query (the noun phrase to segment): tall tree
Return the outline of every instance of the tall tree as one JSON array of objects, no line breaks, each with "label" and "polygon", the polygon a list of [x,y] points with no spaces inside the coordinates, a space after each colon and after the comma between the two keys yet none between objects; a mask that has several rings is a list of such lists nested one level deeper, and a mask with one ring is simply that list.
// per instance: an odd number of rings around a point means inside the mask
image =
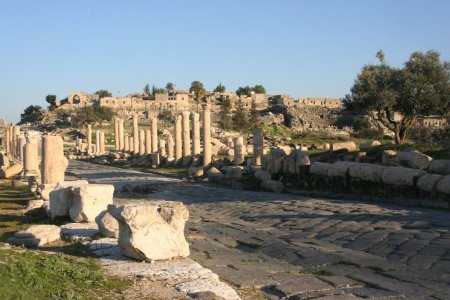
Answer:
[{"label": "tall tree", "polygon": [[52,95],[50,94],[46,96],[46,102],[50,104],[51,106],[54,105],[54,104],[56,100],[56,95]]},{"label": "tall tree", "polygon": [[99,96],[100,99],[106,97],[110,97],[112,96],[111,92],[107,91],[109,90],[105,90],[101,89],[103,90],[99,90],[94,93]]},{"label": "tall tree", "polygon": [[147,83],[144,88],[143,90],[144,94],[149,95],[150,95],[150,91],[149,84]]},{"label": "tall tree", "polygon": [[252,88],[248,85],[244,87],[240,87],[236,90],[236,94],[240,97],[243,95],[248,96],[250,96],[252,91]]},{"label": "tall tree", "polygon": [[252,90],[253,90],[254,93],[259,94],[266,94],[266,88],[265,90],[264,86],[260,85],[255,85]]},{"label": "tall tree", "polygon": [[244,105],[241,98],[239,98],[235,108],[235,113],[233,119],[233,123],[237,129],[244,131],[248,131],[247,130],[249,126],[247,115],[248,117],[247,109],[245,109]]},{"label": "tall tree", "polygon": [[216,87],[213,91],[213,92],[220,93],[224,93],[226,91],[226,87],[220,83],[218,84],[220,85],[216,86]]},{"label": "tall tree", "polygon": [[44,116],[41,106],[36,105],[32,105],[27,107],[21,115],[21,119],[19,123],[19,124],[32,123],[39,122],[43,120],[43,116]]},{"label": "tall tree", "polygon": [[165,89],[169,92],[171,92],[175,90],[175,85],[173,83],[169,82],[166,84],[166,85]]},{"label": "tall tree", "polygon": [[153,95],[160,94],[165,94],[166,92],[166,90],[162,88],[157,87],[153,85],[152,88],[152,93]]},{"label": "tall tree", "polygon": [[251,106],[249,113],[248,121],[250,126],[255,127],[260,124],[260,116],[256,103],[254,99],[252,99]]},{"label": "tall tree", "polygon": [[371,64],[364,66],[358,75],[351,90],[351,94],[344,99],[344,103],[348,109],[358,109],[366,112],[377,122],[383,125],[394,133],[396,143],[405,143],[409,132],[418,116],[426,116],[436,113],[445,115],[449,113],[450,97],[450,62],[441,62],[439,53],[435,51],[421,52],[414,52],[402,68],[396,68],[386,64],[383,51],[376,53],[381,63],[376,65]]},{"label": "tall tree", "polygon": [[219,113],[220,123],[222,129],[227,130],[231,129],[232,125],[231,110],[232,107],[230,98],[225,98],[221,101],[220,105],[220,109]]},{"label": "tall tree", "polygon": [[199,105],[202,98],[205,95],[206,91],[204,88],[203,84],[199,81],[193,81],[189,90],[192,94],[193,92],[195,96],[195,101],[197,105],[197,113],[199,110]]}]

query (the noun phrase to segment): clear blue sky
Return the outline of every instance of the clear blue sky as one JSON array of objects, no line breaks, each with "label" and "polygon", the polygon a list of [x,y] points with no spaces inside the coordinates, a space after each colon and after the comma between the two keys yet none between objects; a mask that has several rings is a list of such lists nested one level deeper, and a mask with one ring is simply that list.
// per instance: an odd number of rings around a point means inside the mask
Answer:
[{"label": "clear blue sky", "polygon": [[356,75],[364,64],[376,61],[375,54],[380,49],[384,49],[388,63],[401,65],[413,51],[439,50],[444,60],[450,60],[450,1],[381,0],[277,1],[236,0],[218,1],[113,1],[42,1],[0,0],[0,116],[16,122],[26,106],[33,104],[45,105],[46,94],[56,94],[60,100],[73,91],[95,92],[100,89],[107,89],[115,95],[121,95],[142,90],[146,83],[163,87],[169,81],[175,83],[177,89],[187,89],[193,80],[201,80],[207,89],[213,89],[220,81],[232,92],[240,85],[263,84],[270,94],[285,93],[294,96],[343,97],[349,90]]}]

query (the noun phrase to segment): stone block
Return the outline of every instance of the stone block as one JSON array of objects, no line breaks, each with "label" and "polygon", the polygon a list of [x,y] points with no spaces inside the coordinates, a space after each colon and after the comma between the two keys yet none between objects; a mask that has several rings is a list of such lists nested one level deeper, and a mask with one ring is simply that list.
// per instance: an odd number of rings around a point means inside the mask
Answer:
[{"label": "stone block", "polygon": [[162,260],[189,256],[189,245],[184,236],[184,231],[185,223],[188,219],[189,213],[185,206],[181,202],[158,201],[154,201],[146,205],[132,205],[122,206],[108,205],[108,212],[119,222],[119,236],[118,243],[123,255],[139,260],[146,261]]},{"label": "stone block", "polygon": [[59,217],[69,216],[69,204],[73,197],[72,188],[90,184],[85,180],[79,180],[77,181],[69,181],[57,183],[56,185],[44,185],[50,190],[53,186],[53,190],[49,191],[49,200],[50,214],[52,219]]},{"label": "stone block", "polygon": [[383,166],[373,164],[363,163],[357,163],[359,164],[355,164],[350,167],[349,172],[350,177],[355,178],[366,181],[373,182],[380,182],[382,181],[382,177],[385,167]]},{"label": "stone block", "polygon": [[417,187],[422,190],[430,192],[432,192],[435,190],[436,184],[439,180],[441,180],[443,176],[442,175],[434,174],[426,174],[418,178],[417,183]]},{"label": "stone block", "polygon": [[23,168],[22,164],[17,164],[5,169],[0,169],[0,179],[7,179],[19,174],[22,172]]},{"label": "stone block", "polygon": [[421,153],[417,151],[403,151],[398,153],[395,160],[400,165],[416,169],[425,169],[429,166],[432,159],[431,157]]},{"label": "stone block", "polygon": [[260,185],[262,190],[270,192],[282,193],[284,190],[284,185],[282,182],[274,180],[266,180],[261,183],[261,185]]},{"label": "stone block", "polygon": [[96,217],[109,206],[108,205],[113,203],[114,185],[94,184],[71,188],[73,194],[69,204],[69,217],[75,222],[94,222]]},{"label": "stone block", "polygon": [[348,150],[349,152],[358,150],[357,149],[357,145],[352,141],[347,142],[337,143],[331,144],[330,150],[331,148],[331,151],[343,150],[344,149]]},{"label": "stone block", "polygon": [[189,167],[188,170],[188,176],[191,177],[202,177],[204,175],[204,171],[203,167]]},{"label": "stone block", "polygon": [[241,178],[242,176],[242,168],[238,166],[230,166],[222,168],[225,169],[225,174],[226,178],[235,179]]},{"label": "stone block", "polygon": [[338,161],[338,162],[331,164],[328,169],[328,176],[333,177],[341,177],[345,178],[346,177],[351,166],[357,165],[357,163],[346,161]]},{"label": "stone block", "polygon": [[52,225],[32,225],[26,229],[16,232],[12,237],[7,240],[8,243],[16,245],[23,245],[27,247],[36,247],[41,246],[60,239],[61,237],[61,230],[58,226]]},{"label": "stone block", "polygon": [[421,170],[411,168],[391,166],[392,167],[386,167],[383,173],[382,179],[383,183],[400,186],[413,186],[416,179],[426,174],[426,172]]},{"label": "stone block", "polygon": [[105,210],[98,215],[95,220],[98,226],[98,227],[100,234],[106,237],[117,238],[119,237],[119,225],[116,219],[113,217],[111,215],[107,210]]},{"label": "stone block", "polygon": [[440,180],[437,182],[436,187],[436,191],[446,194],[450,194],[450,175],[446,175],[448,176],[445,176]]},{"label": "stone block", "polygon": [[315,175],[328,176],[328,170],[331,165],[332,164],[320,162],[313,162],[310,168],[310,173]]},{"label": "stone block", "polygon": [[265,170],[258,170],[254,173],[254,177],[259,180],[262,181],[264,181],[271,180],[271,176],[270,172],[269,172]]},{"label": "stone block", "polygon": [[443,159],[435,159],[437,160],[432,160],[429,165],[429,171],[435,173],[443,175],[450,175],[450,159],[445,160]]}]

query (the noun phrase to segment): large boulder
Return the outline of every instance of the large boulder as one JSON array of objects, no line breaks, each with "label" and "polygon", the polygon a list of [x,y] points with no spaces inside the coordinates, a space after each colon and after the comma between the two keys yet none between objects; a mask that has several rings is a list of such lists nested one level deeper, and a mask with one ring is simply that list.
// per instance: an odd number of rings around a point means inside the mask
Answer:
[{"label": "large boulder", "polygon": [[419,177],[416,184],[419,189],[430,192],[433,192],[435,189],[437,182],[441,180],[443,176],[442,175],[434,174],[426,174],[420,177]]},{"label": "large boulder", "polygon": [[330,150],[333,151],[342,150],[344,149],[350,152],[355,151],[357,150],[357,146],[354,141],[350,141],[348,142],[344,142],[331,144]]},{"label": "large boulder", "polygon": [[226,166],[221,169],[225,172],[225,177],[231,179],[238,179],[242,177],[242,167],[238,166]]},{"label": "large boulder", "polygon": [[96,217],[109,206],[108,205],[113,203],[114,185],[98,184],[90,184],[72,188],[72,197],[69,204],[69,215],[73,222],[94,222]]},{"label": "large boulder", "polygon": [[370,141],[365,143],[360,144],[360,149],[364,151],[366,151],[370,149],[371,148],[378,146],[382,145],[381,144],[379,141],[375,140],[374,141]]},{"label": "large boulder", "polygon": [[44,185],[44,189],[49,191],[49,200],[50,214],[52,219],[59,217],[69,216],[69,204],[71,200],[73,195],[72,190],[73,187],[78,187],[90,184],[85,180],[79,180],[77,181],[72,181],[58,182],[55,186],[50,184]]},{"label": "large boulder", "polygon": [[271,173],[266,170],[258,170],[254,173],[254,177],[259,180],[262,181],[271,180]]},{"label": "large boulder", "polygon": [[421,153],[417,151],[402,151],[397,154],[396,158],[396,162],[401,165],[404,166],[416,169],[425,169],[429,166],[432,159],[431,157]]},{"label": "large boulder", "polygon": [[445,159],[447,160],[441,159],[435,159],[437,160],[432,160],[429,165],[429,171],[435,173],[443,175],[450,175],[450,159]]},{"label": "large boulder", "polygon": [[107,210],[105,210],[97,216],[95,220],[98,226],[98,227],[100,234],[106,237],[117,238],[119,237],[119,225],[116,219],[113,217],[111,215]]},{"label": "large boulder", "polygon": [[189,245],[184,236],[184,231],[185,223],[188,219],[189,213],[185,206],[180,202],[158,201],[154,201],[146,205],[132,205],[122,206],[108,205],[108,212],[119,222],[119,236],[118,243],[122,254],[135,259],[146,261],[162,260],[189,256]]},{"label": "large boulder", "polygon": [[331,165],[330,163],[317,162],[313,162],[315,163],[312,163],[310,169],[310,173],[315,175],[328,176],[328,170]]},{"label": "large boulder", "polygon": [[351,178],[355,178],[366,181],[373,182],[380,182],[382,181],[382,177],[385,167],[383,166],[373,164],[363,163],[353,164],[349,169],[349,175]]},{"label": "large boulder", "polygon": [[357,163],[346,161],[338,161],[338,162],[331,164],[328,169],[328,176],[333,177],[346,177],[351,166],[356,165],[357,165]]},{"label": "large boulder", "polygon": [[285,188],[283,183],[279,181],[273,180],[265,180],[267,181],[263,181],[260,186],[262,190],[270,192],[282,193],[283,192]]},{"label": "large boulder", "polygon": [[401,167],[389,166],[391,167],[386,167],[383,173],[382,179],[383,183],[392,185],[403,186],[414,186],[415,180],[421,176],[425,175],[426,173],[425,171],[411,168]]},{"label": "large boulder", "polygon": [[53,225],[32,225],[26,229],[16,232],[12,237],[7,240],[8,243],[16,245],[23,245],[27,247],[36,247],[44,245],[60,239],[61,237],[61,230],[59,226]]},{"label": "large boulder", "polygon": [[446,194],[450,194],[450,175],[446,175],[448,176],[445,176],[440,180],[437,182],[436,187],[436,191]]}]

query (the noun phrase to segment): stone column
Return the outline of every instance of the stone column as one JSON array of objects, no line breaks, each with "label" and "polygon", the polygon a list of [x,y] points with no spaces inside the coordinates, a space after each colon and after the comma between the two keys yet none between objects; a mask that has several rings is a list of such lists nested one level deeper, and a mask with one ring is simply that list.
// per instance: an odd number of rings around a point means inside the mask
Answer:
[{"label": "stone column", "polygon": [[192,126],[193,130],[192,139],[192,155],[196,155],[200,154],[200,125],[199,114],[197,113],[192,113]]},{"label": "stone column", "polygon": [[253,131],[253,151],[254,155],[253,162],[255,166],[261,166],[261,161],[263,153],[264,145],[264,139],[263,132],[262,128],[254,128]]},{"label": "stone column", "polygon": [[98,155],[100,154],[100,131],[98,130],[96,130],[96,143],[95,154]]},{"label": "stone column", "polygon": [[105,152],[106,154],[105,145],[105,133],[104,131],[100,131],[100,153],[104,154]]},{"label": "stone column", "polygon": [[234,146],[234,163],[235,165],[239,165],[243,163],[244,161],[244,145],[243,138],[242,136],[238,136],[233,138]]},{"label": "stone column", "polygon": [[209,104],[204,104],[203,107],[203,162],[205,165],[210,164],[212,159],[211,134],[211,117]]},{"label": "stone column", "polygon": [[21,135],[18,138],[18,158],[21,163],[23,163],[24,159],[24,147],[26,143],[26,141],[25,136]]},{"label": "stone column", "polygon": [[189,120],[190,112],[185,110],[182,114],[182,128],[183,148],[183,158],[187,158],[191,156],[190,142],[190,118]]},{"label": "stone column", "polygon": [[120,149],[120,145],[119,128],[119,119],[115,118],[114,127],[114,133],[115,147],[115,151],[119,151]]},{"label": "stone column", "polygon": [[16,125],[14,125],[13,128],[13,156],[17,159],[19,159],[19,148],[18,141],[20,134],[20,126]]},{"label": "stone column", "polygon": [[89,154],[91,153],[92,145],[92,128],[90,124],[88,125],[87,126],[87,142],[88,146],[87,146],[88,148],[87,153]]},{"label": "stone column", "polygon": [[174,158],[174,142],[173,137],[170,133],[168,136],[167,143],[167,157],[169,161],[172,161]]},{"label": "stone column", "polygon": [[134,141],[133,136],[129,136],[129,149],[130,153],[134,153]]},{"label": "stone column", "polygon": [[120,151],[124,151],[125,149],[125,145],[124,128],[124,121],[123,119],[119,119],[118,122],[118,126],[119,144],[119,149]]},{"label": "stone column", "polygon": [[151,131],[150,129],[146,129],[145,132],[145,153],[148,154],[152,153],[151,136]]},{"label": "stone column", "polygon": [[182,157],[182,116],[180,115],[176,115],[175,118],[175,160],[180,160]]},{"label": "stone column", "polygon": [[166,143],[164,139],[160,139],[159,142],[159,153],[161,158],[166,157]]},{"label": "stone column", "polygon": [[143,129],[139,130],[139,155],[145,155],[146,150],[145,143],[145,130],[141,130]]},{"label": "stone column", "polygon": [[158,121],[157,117],[155,117],[151,119],[151,135],[152,145],[152,149],[151,151],[155,153],[158,152],[158,132],[157,134]]},{"label": "stone column", "polygon": [[138,154],[139,152],[139,139],[138,120],[138,116],[136,112],[133,116],[133,150],[134,154]]},{"label": "stone column", "polygon": [[39,174],[39,165],[38,148],[38,144],[34,143],[27,143],[24,147],[24,175],[25,177],[36,176],[36,178]]},{"label": "stone column", "polygon": [[6,146],[5,144],[6,150],[6,151],[7,156],[10,152],[10,129],[8,126],[6,129]]},{"label": "stone column", "polygon": [[48,135],[42,137],[42,167],[41,176],[42,184],[55,184],[58,182],[64,182],[64,174],[68,164],[68,160],[64,157],[63,144],[63,139],[59,136]]},{"label": "stone column", "polygon": [[125,135],[124,136],[124,152],[129,152],[130,150],[130,143],[128,134],[127,134]]}]

